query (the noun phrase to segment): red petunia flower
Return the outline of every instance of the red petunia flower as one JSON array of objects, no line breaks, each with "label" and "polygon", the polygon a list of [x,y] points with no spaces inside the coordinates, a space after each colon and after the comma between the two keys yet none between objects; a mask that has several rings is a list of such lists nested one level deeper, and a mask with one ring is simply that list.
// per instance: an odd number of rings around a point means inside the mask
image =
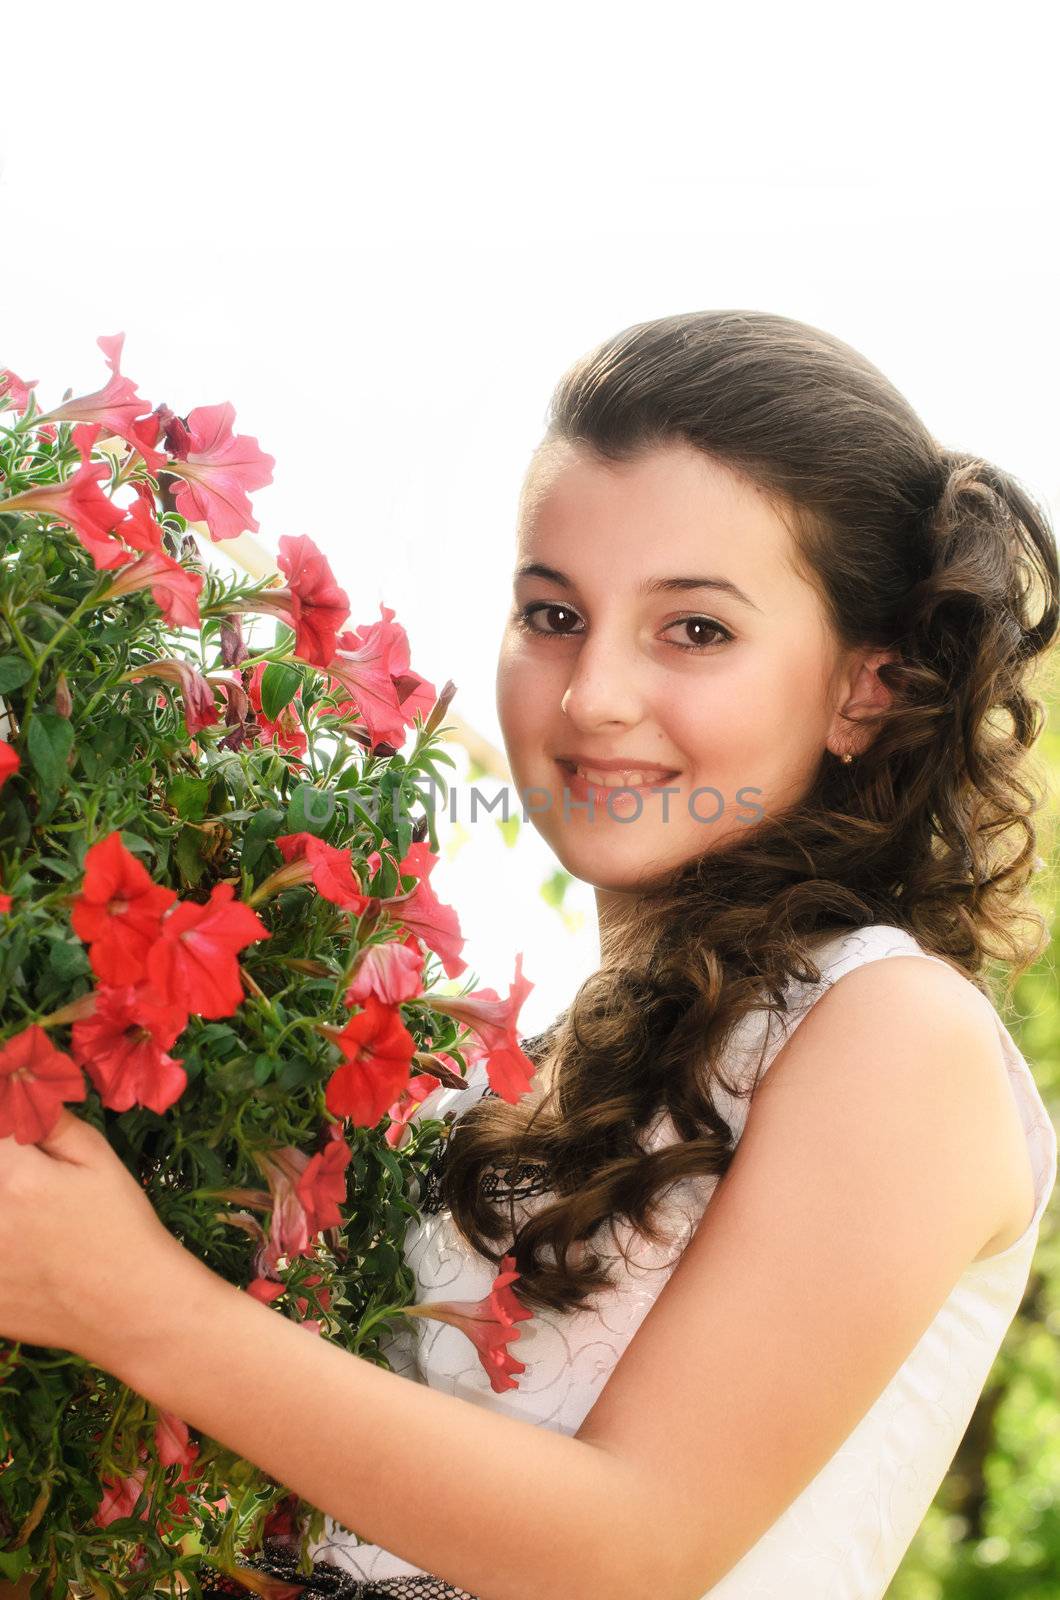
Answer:
[{"label": "red petunia flower", "polygon": [[348,595],[337,584],[328,562],[312,540],[305,536],[293,537],[285,535],[280,538],[278,564],[288,578],[287,587],[266,590],[255,598],[252,609],[277,615],[294,629],[296,636],[295,655],[306,663],[323,668],[327,667],[335,651],[337,634],[344,625],[350,610]]},{"label": "red petunia flower", "polygon": [[237,953],[248,945],[271,936],[251,907],[234,897],[234,888],[229,882],[215,885],[206,904],[179,902],[163,920],[161,935],[147,956],[147,974],[156,989],[159,1000],[167,1004],[186,1006],[190,1012],[205,1018],[227,1017],[235,1012],[244,999]]},{"label": "red petunia flower", "polygon": [[272,1280],[264,1277],[256,1277],[248,1284],[246,1292],[265,1304],[269,1304],[285,1292],[285,1284],[281,1281]]},{"label": "red petunia flower", "polygon": [[[330,1310],[331,1290],[319,1290],[317,1296],[320,1307],[324,1310]],[[302,1296],[295,1296],[295,1305],[300,1317],[305,1318],[309,1305],[309,1300]],[[323,1282],[320,1274],[310,1274],[302,1280],[303,1287],[312,1288]],[[320,1324],[315,1324],[315,1331],[320,1331]]]},{"label": "red petunia flower", "polygon": [[246,492],[271,483],[274,458],[260,450],[255,437],[233,434],[234,408],[227,402],[220,405],[197,407],[182,422],[165,406],[157,412],[165,429],[166,443],[175,458],[168,463],[167,471],[181,480],[175,491],[176,510],[191,522],[205,521],[214,541],[235,537],[248,530],[259,531]]},{"label": "red petunia flower", "polygon": [[261,683],[267,663],[259,662],[252,670],[247,687],[247,692],[255,712],[262,742],[276,741],[281,748],[300,756],[304,755],[308,747],[306,735],[294,710],[294,705],[301,700],[301,689],[297,691],[293,701],[283,708],[275,720],[269,720],[264,714],[261,697]]},{"label": "red petunia flower", "polygon": [[83,1074],[72,1059],[52,1045],[45,1031],[36,1024],[32,1024],[0,1047],[0,1137],[12,1136],[21,1144],[36,1143],[47,1136],[58,1122],[63,1102],[84,1101],[87,1091]]},{"label": "red petunia flower", "polygon": [[97,988],[93,1015],[72,1025],[71,1046],[74,1057],[86,1069],[106,1108],[123,1112],[135,1105],[144,1106],[160,1114],[168,1110],[183,1093],[188,1080],[180,1061],[165,1053],[187,1025],[188,1015],[183,1007],[159,1007],[147,989],[130,986]]},{"label": "red petunia flower", "polygon": [[522,953],[518,953],[515,963],[515,976],[506,1000],[501,1000],[494,989],[481,989],[468,996],[455,997],[432,993],[426,997],[436,1010],[452,1017],[471,1029],[487,1058],[487,1071],[491,1086],[503,1098],[514,1104],[526,1092],[536,1068],[519,1046],[518,1011],[534,985],[522,976]]},{"label": "red petunia flower", "polygon": [[305,862],[304,873],[308,875],[321,895],[333,903],[360,916],[372,899],[362,893],[359,880],[352,864],[352,849],[332,847],[307,831],[279,836],[274,841],[287,863]]},{"label": "red petunia flower", "polygon": [[71,923],[79,938],[89,945],[89,960],[98,977],[108,984],[122,985],[139,982],[145,974],[147,953],[160,936],[162,915],[178,897],[172,889],[154,884],[143,865],[124,846],[117,830],[91,846],[84,857],[84,883],[71,908]]},{"label": "red petunia flower", "polygon": [[22,380],[9,368],[0,368],[0,407],[9,407],[21,413],[28,409],[30,390],[36,386],[39,380]]},{"label": "red petunia flower", "polygon": [[154,441],[150,430],[137,426],[137,418],[147,421],[151,412],[151,404],[136,394],[135,382],[121,374],[119,365],[125,334],[98,337],[97,343],[103,351],[112,376],[103,389],[71,399],[46,414],[46,419],[51,422],[71,421],[98,425],[110,435],[122,437],[140,453],[150,471],[155,474],[166,465],[167,456],[150,448]]},{"label": "red petunia flower", "polygon": [[109,476],[110,468],[104,463],[91,464],[90,456],[91,446],[99,430],[98,426],[74,429],[73,437],[82,456],[82,464],[73,475],[58,484],[46,484],[0,501],[0,513],[19,511],[49,516],[70,526],[89,554],[97,568],[107,570],[123,564],[128,558],[128,553],[118,541],[110,536],[125,514],[103,493],[99,485],[101,479]]},{"label": "red petunia flower", "polygon": [[357,1126],[374,1127],[399,1095],[409,1080],[415,1043],[395,1009],[369,997],[362,1012],[351,1018],[342,1030],[327,1028],[326,1034],[341,1050],[346,1059],[330,1078],[325,1091],[325,1104],[335,1117],[349,1117]]},{"label": "red petunia flower", "polygon": [[531,1309],[519,1302],[511,1286],[520,1275],[515,1269],[515,1255],[507,1255],[502,1258],[499,1272],[488,1296],[476,1302],[464,1301],[437,1302],[401,1308],[405,1314],[441,1320],[461,1329],[472,1341],[495,1394],[519,1387],[513,1375],[525,1372],[525,1364],[518,1361],[508,1349],[509,1343],[520,1336],[519,1322],[533,1316]]},{"label": "red petunia flower", "polygon": [[312,1156],[297,1181],[297,1194],[305,1210],[310,1234],[315,1235],[326,1229],[340,1226],[342,1222],[340,1206],[346,1202],[348,1181],[346,1171],[353,1154],[337,1126],[333,1125],[332,1134],[323,1150]]},{"label": "red petunia flower", "polygon": [[458,954],[464,943],[456,910],[438,900],[427,881],[439,857],[433,854],[427,841],[420,841],[411,845],[399,867],[401,876],[414,875],[419,881],[411,898],[394,907],[394,914],[403,925],[439,956],[448,977],[457,978],[467,967],[467,962]]},{"label": "red petunia flower", "polygon": [[0,738],[0,790],[6,781],[18,771],[21,765],[20,757],[10,744]]}]

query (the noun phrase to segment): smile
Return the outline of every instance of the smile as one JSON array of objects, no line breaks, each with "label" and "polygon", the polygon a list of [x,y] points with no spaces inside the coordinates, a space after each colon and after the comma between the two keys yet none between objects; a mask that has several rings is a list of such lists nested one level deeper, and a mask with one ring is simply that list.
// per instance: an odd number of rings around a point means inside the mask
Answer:
[{"label": "smile", "polygon": [[680,774],[676,772],[666,774],[649,774],[633,769],[621,772],[604,772],[588,767],[577,767],[562,760],[556,763],[564,773],[573,780],[570,786],[573,792],[598,790],[604,792],[615,789],[631,789],[648,791],[667,783]]}]

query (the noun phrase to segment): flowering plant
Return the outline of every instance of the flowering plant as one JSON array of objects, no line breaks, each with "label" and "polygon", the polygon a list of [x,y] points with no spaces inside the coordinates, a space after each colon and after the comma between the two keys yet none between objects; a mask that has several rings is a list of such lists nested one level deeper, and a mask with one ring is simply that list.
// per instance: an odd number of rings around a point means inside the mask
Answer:
[{"label": "flowering plant", "polygon": [[[144,401],[120,368],[123,336],[99,339],[112,375],[101,389],[42,412],[29,383],[0,368],[0,1136],[30,1144],[48,1136],[66,1103],[102,1131],[174,1235],[218,1273],[321,1337],[383,1364],[382,1339],[401,1315],[443,1317],[469,1334],[496,1389],[512,1387],[521,1368],[508,1348],[523,1317],[508,1256],[486,1301],[415,1306],[401,1247],[421,1175],[447,1128],[427,1114],[434,1090],[464,1083],[467,1065],[482,1057],[493,1089],[513,1101],[528,1088],[534,1067],[518,1046],[517,1011],[529,988],[518,957],[510,994],[452,992],[465,967],[458,916],[430,888],[439,842],[416,782],[452,761],[438,745],[453,684],[440,692],[410,668],[408,641],[392,610],[349,631],[349,601],[309,537],[280,538],[282,581],[224,577],[202,560],[199,547],[257,528],[248,494],[271,481],[272,458],[235,430],[231,405],[199,406],[184,417]],[[0,1341],[0,1579],[34,1575],[33,1594],[153,1595],[161,1578],[195,1592],[200,1559],[234,1575],[270,1532],[297,1533],[302,1554],[324,1519],[268,1477],[76,1355]]]}]

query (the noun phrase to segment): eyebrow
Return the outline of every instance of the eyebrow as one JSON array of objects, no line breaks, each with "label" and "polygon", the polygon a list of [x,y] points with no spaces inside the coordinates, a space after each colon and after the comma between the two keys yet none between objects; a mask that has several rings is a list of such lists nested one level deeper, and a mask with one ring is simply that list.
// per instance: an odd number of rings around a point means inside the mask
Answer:
[{"label": "eyebrow", "polygon": [[[732,581],[719,576],[699,576],[695,577],[659,577],[647,579],[639,586],[638,593],[645,595],[652,595],[663,592],[681,592],[704,588],[725,593],[756,610],[761,610],[751,598]],[[576,588],[573,580],[559,570],[539,562],[521,564],[515,571],[515,581],[529,577],[539,577],[572,591]]]}]

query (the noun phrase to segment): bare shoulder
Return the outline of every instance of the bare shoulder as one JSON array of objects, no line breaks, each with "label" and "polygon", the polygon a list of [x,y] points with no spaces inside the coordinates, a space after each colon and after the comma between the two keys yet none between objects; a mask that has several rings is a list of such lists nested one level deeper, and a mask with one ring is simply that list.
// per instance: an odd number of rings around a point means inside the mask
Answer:
[{"label": "bare shoulder", "polygon": [[674,1591],[701,1594],[724,1575],[829,1461],[916,1347],[968,1265],[988,1250],[1003,1220],[1007,1147],[998,1125],[1016,1115],[994,1008],[962,973],[919,956],[892,956],[864,963],[836,980],[798,1023],[754,1092],[736,1149],[678,1263],[576,1435],[624,1460],[645,1506],[644,1593],[664,1548],[674,1564]]},{"label": "bare shoulder", "polygon": [[[908,1111],[963,1140],[970,1165],[979,1160],[978,1191],[992,1224],[975,1260],[1004,1248],[1022,1234],[1036,1205],[1033,1178],[1026,1141],[1010,1082],[995,1009],[983,993],[957,967],[910,953],[865,962],[839,977],[809,1011],[760,1083],[755,1099],[768,1088],[772,1097],[811,1093],[822,1115],[876,1117],[878,1097],[903,1099]],[[869,1058],[879,1064],[871,1075],[860,1069]]]}]

